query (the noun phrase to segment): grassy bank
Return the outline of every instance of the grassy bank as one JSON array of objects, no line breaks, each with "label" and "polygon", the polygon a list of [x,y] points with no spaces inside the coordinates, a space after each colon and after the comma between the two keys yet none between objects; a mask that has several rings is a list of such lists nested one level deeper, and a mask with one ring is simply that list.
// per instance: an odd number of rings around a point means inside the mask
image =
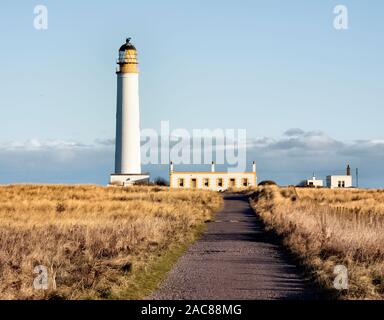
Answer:
[{"label": "grassy bank", "polygon": [[[320,285],[333,291],[340,299],[384,299],[384,213],[383,209],[384,191],[376,190],[339,190],[317,189],[301,189],[270,187],[260,187],[251,196],[253,204],[257,212],[262,218],[268,228],[273,230],[282,237],[285,246],[295,253]],[[335,291],[333,282],[336,276],[334,269],[337,264],[347,267],[349,286],[347,290]]]},{"label": "grassy bank", "polygon": [[[158,283],[187,246],[196,238],[204,224],[221,205],[222,201],[218,194],[211,192],[182,190],[178,191],[170,191],[166,188],[152,187],[137,187],[124,189],[93,186],[67,186],[20,185],[0,187],[0,299],[47,299],[52,298],[75,299],[124,298],[141,298],[147,295]],[[48,290],[34,290],[33,283],[36,276],[33,271],[37,265],[46,266],[48,273]]]}]

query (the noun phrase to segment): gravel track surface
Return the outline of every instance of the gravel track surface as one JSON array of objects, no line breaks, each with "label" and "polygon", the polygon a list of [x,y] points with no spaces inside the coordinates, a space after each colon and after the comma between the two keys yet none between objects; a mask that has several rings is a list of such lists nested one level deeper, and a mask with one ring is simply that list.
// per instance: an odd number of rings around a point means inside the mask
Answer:
[{"label": "gravel track surface", "polygon": [[179,260],[168,274],[158,290],[147,298],[156,300],[169,299],[193,299],[197,300],[216,299],[317,299],[319,294],[302,275],[297,267],[293,264],[286,251],[278,244],[263,229],[263,225],[250,206],[246,196],[237,194],[224,194],[224,207],[215,217],[214,221],[209,223],[201,239],[194,243]]}]

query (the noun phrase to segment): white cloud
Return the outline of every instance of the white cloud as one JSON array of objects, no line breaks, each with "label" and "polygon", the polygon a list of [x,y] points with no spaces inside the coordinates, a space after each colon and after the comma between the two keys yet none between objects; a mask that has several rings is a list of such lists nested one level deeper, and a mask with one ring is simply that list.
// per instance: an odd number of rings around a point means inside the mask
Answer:
[{"label": "white cloud", "polygon": [[384,146],[384,140],[373,139],[371,140],[358,140],[350,142],[340,141],[331,137],[320,131],[305,131],[296,128],[287,130],[281,138],[275,139],[264,137],[249,140],[249,148],[264,154],[304,156],[313,154],[314,155],[322,155],[320,154],[331,156],[337,154],[348,154],[356,156],[360,155],[357,153],[382,153]]},{"label": "white cloud", "polygon": [[74,149],[77,148],[91,147],[93,145],[88,145],[81,143],[73,141],[57,140],[41,140],[34,138],[24,141],[16,141],[5,143],[2,145],[0,145],[0,150],[16,151],[17,150],[31,151],[46,150]]},{"label": "white cloud", "polygon": [[343,141],[335,139],[320,131],[305,131],[297,128],[288,130],[279,138],[275,139],[263,137],[250,140],[248,144],[248,153],[247,158],[258,161],[259,179],[272,179],[283,184],[294,184],[303,179],[308,178],[314,170],[318,176],[324,179],[329,174],[344,173],[346,164],[350,163],[353,168],[359,168],[361,186],[365,186],[384,187],[384,172],[381,168],[381,164],[384,158],[384,141],[379,139],[348,141]]},{"label": "white cloud", "polygon": [[[279,138],[261,137],[249,139],[247,147],[247,163],[256,160],[258,164],[258,173],[259,179],[274,179],[282,184],[295,183],[311,175],[314,170],[318,176],[323,178],[328,174],[339,172],[344,172],[346,163],[349,162],[353,168],[359,167],[361,185],[370,186],[384,186],[384,171],[381,167],[384,157],[384,140],[378,139],[349,141],[351,142],[337,140],[320,131],[305,131],[297,128],[288,130]],[[47,140],[31,139],[23,142],[12,142],[0,145],[0,182],[75,182],[82,183],[86,182],[107,183],[108,175],[113,169],[114,154],[113,149],[114,139],[99,139],[90,144],[67,140]],[[168,174],[168,166],[152,166],[151,171],[157,171],[156,175],[161,174],[166,178]]]},{"label": "white cloud", "polygon": [[302,129],[298,128],[291,128],[284,132],[284,135],[287,136],[299,136],[304,134],[304,131]]}]

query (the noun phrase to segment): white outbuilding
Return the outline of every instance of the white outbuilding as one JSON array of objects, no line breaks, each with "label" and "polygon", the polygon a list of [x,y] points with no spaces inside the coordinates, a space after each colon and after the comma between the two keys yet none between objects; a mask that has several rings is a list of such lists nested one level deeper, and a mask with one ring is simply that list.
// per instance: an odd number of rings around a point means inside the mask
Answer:
[{"label": "white outbuilding", "polygon": [[347,165],[346,174],[347,175],[328,175],[326,179],[327,187],[332,189],[339,188],[349,188],[353,187],[353,183],[349,165]]},{"label": "white outbuilding", "polygon": [[313,175],[312,179],[307,179],[305,182],[305,186],[308,187],[316,187],[320,188],[323,187],[323,181],[322,179],[318,179]]}]

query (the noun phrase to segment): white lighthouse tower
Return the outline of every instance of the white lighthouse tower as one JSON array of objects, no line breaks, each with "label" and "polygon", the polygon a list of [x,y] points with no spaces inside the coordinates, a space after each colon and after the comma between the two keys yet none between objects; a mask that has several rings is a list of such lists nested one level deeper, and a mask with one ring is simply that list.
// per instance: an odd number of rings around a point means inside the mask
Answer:
[{"label": "white lighthouse tower", "polygon": [[119,57],[117,63],[119,66],[117,70],[117,100],[116,123],[115,165],[115,173],[110,175],[110,184],[115,185],[126,186],[134,184],[138,182],[148,181],[149,175],[141,173],[140,138],[139,92],[139,74],[136,48],[130,42],[129,37],[119,50]]}]

